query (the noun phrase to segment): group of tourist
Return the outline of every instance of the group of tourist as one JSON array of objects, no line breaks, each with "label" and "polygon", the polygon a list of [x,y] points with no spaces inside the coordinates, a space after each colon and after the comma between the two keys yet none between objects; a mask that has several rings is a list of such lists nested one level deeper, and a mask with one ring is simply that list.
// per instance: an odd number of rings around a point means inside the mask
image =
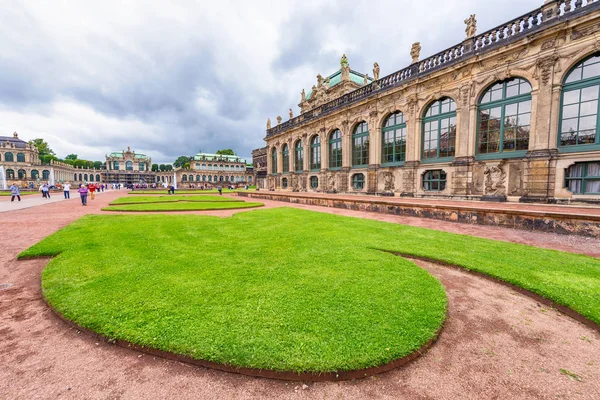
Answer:
[{"label": "group of tourist", "polygon": [[[95,199],[95,195],[96,191],[103,192],[110,186],[107,184],[102,184],[98,185],[93,183],[89,183],[86,185],[80,184],[77,191],[80,195],[81,201],[83,206],[87,206],[87,197],[90,196],[92,200]],[[11,195],[11,203],[16,199],[20,202],[21,200],[21,195],[19,186],[14,182],[9,188]],[[42,193],[42,198],[47,199],[51,199],[50,190],[51,187],[46,181],[40,185],[39,189]],[[64,199],[70,199],[71,184],[67,182],[62,186],[63,190]],[[120,188],[121,184],[112,184],[113,189]]]}]

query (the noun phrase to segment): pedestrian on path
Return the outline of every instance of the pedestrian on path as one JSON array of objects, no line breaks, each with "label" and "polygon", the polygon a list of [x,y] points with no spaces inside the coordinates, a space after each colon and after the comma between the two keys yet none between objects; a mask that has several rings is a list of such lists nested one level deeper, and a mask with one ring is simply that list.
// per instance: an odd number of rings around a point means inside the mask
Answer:
[{"label": "pedestrian on path", "polygon": [[95,194],[96,188],[95,184],[91,183],[88,185],[88,189],[90,194],[91,200],[94,200],[95,198]]},{"label": "pedestrian on path", "polygon": [[17,197],[19,202],[21,201],[20,195],[20,191],[19,187],[15,184],[14,183],[10,186],[9,190],[11,191],[11,202],[13,202],[15,198],[16,197]]},{"label": "pedestrian on path", "polygon": [[70,199],[70,190],[71,186],[69,182],[66,182],[63,187],[64,197],[64,199]]},{"label": "pedestrian on path", "polygon": [[47,183],[45,183],[41,186],[40,190],[42,191],[42,197],[45,198],[50,199],[50,196],[49,187]]},{"label": "pedestrian on path", "polygon": [[220,196],[221,194],[222,196],[222,186],[220,185],[219,184],[217,188]]},{"label": "pedestrian on path", "polygon": [[81,200],[82,202],[82,206],[87,206],[87,201],[88,189],[82,184],[81,183],[79,190],[78,188],[78,192],[80,195]]}]

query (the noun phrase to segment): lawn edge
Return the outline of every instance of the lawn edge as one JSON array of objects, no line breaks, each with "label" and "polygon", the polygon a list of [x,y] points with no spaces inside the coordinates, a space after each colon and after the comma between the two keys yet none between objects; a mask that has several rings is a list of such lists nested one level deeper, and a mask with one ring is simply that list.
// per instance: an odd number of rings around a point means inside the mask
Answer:
[{"label": "lawn edge", "polygon": [[[192,203],[200,203],[217,202],[215,201],[203,201],[177,200],[175,201],[167,201],[145,202],[138,202],[116,203],[109,203],[108,206],[115,206],[139,204],[154,204],[175,203],[183,202]],[[223,201],[223,203],[241,203],[246,201],[244,200],[231,200],[227,201]]]},{"label": "lawn edge", "polygon": [[[107,209],[107,207],[101,209],[101,211],[112,212],[137,213],[166,213],[189,212],[193,211],[196,212],[216,211],[229,210],[234,210],[251,209],[255,208],[264,207],[264,203],[260,205],[253,206],[247,207],[233,207],[223,208],[199,209],[189,209],[167,210],[121,210]],[[156,203],[140,203],[143,204],[158,204]],[[238,203],[236,202],[224,202],[227,203]],[[112,206],[117,207],[123,204]],[[174,202],[166,202],[169,203],[176,203]],[[160,204],[165,204],[163,203],[157,203]]]},{"label": "lawn edge", "polygon": [[111,338],[84,327],[65,317],[49,303],[42,289],[42,300],[55,316],[68,326],[98,341],[166,359],[220,371],[255,377],[288,381],[322,382],[333,381],[344,381],[365,378],[396,369],[409,363],[425,354],[438,340],[446,324],[449,311],[447,306],[443,322],[433,336],[418,349],[403,357],[383,365],[356,370],[332,372],[305,372],[301,373],[290,371],[282,371],[234,366],[200,359],[194,359],[188,356],[174,353],[149,347],[145,347],[125,340]]},{"label": "lawn edge", "polygon": [[555,309],[588,327],[600,333],[600,325],[576,311],[566,306],[556,302],[532,291],[526,289],[514,284],[493,276],[486,274],[482,272],[473,270],[454,264],[432,258],[417,256],[411,254],[387,250],[377,249],[409,260],[418,260],[428,262],[461,271],[487,280],[507,287],[542,304]]}]

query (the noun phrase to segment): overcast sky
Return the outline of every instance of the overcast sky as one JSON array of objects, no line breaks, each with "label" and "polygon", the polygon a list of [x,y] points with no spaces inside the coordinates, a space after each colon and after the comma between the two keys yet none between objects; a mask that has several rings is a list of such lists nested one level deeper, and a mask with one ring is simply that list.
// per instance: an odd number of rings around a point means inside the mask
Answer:
[{"label": "overcast sky", "polygon": [[273,122],[279,114],[286,120],[290,106],[297,116],[301,88],[309,89],[315,83],[317,74],[327,75],[337,71],[342,53],[346,53],[352,69],[372,75],[373,62],[379,62],[382,77],[409,65],[411,43],[421,41],[423,58],[460,42],[465,38],[464,21],[471,13],[477,14],[478,32],[483,32],[542,5],[544,0],[399,0],[279,1],[239,0],[235,1],[73,0],[0,0],[0,136],[18,132],[23,140],[44,137],[60,158],[75,152],[80,158],[103,160],[106,153],[131,148],[151,156],[155,163],[173,162],[177,156],[230,148],[250,161],[251,149],[264,146],[265,127],[268,116]]}]

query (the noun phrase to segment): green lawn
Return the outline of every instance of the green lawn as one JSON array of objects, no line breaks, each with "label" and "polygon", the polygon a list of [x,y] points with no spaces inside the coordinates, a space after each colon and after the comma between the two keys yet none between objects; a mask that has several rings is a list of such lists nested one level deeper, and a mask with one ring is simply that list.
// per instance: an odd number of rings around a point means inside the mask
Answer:
[{"label": "green lawn", "polygon": [[132,204],[147,203],[156,203],[179,202],[181,201],[186,202],[244,202],[244,200],[240,198],[236,198],[217,196],[206,195],[202,196],[184,196],[173,195],[169,196],[144,196],[122,197],[117,199],[110,203],[110,205]]},{"label": "green lawn", "polygon": [[484,273],[515,284],[567,306],[600,324],[600,260],[591,257],[425,229],[287,208],[240,213],[226,219],[198,216],[86,216],[23,252],[19,257],[56,256],[42,273],[42,291],[50,303],[67,318],[104,335],[202,359],[233,365],[266,369],[321,372],[357,369],[384,364],[414,351],[435,334],[444,320],[446,301],[443,289],[437,280],[410,261],[380,250],[392,251],[446,262]]},{"label": "green lawn", "polygon": [[[188,189],[176,189],[175,192],[176,195],[181,194],[212,194],[219,193],[217,189],[204,190]],[[154,195],[158,194],[163,195],[167,194],[167,189],[158,189],[156,190],[137,190],[128,192],[128,194],[133,195],[143,195],[154,194]],[[234,193],[236,190],[223,189],[221,193]]]},{"label": "green lawn", "polygon": [[[20,195],[21,196],[31,195],[36,194],[40,194],[41,196],[41,192],[37,192],[33,191],[35,192],[21,192]],[[0,196],[10,196],[13,195],[9,192],[4,191],[0,191]]]},{"label": "green lawn", "polygon": [[172,202],[152,202],[116,205],[112,205],[102,208],[103,211],[135,211],[139,212],[160,211],[201,211],[227,209],[239,209],[257,207],[263,206],[265,204],[258,202],[222,201],[215,202],[203,201],[174,201]]}]

